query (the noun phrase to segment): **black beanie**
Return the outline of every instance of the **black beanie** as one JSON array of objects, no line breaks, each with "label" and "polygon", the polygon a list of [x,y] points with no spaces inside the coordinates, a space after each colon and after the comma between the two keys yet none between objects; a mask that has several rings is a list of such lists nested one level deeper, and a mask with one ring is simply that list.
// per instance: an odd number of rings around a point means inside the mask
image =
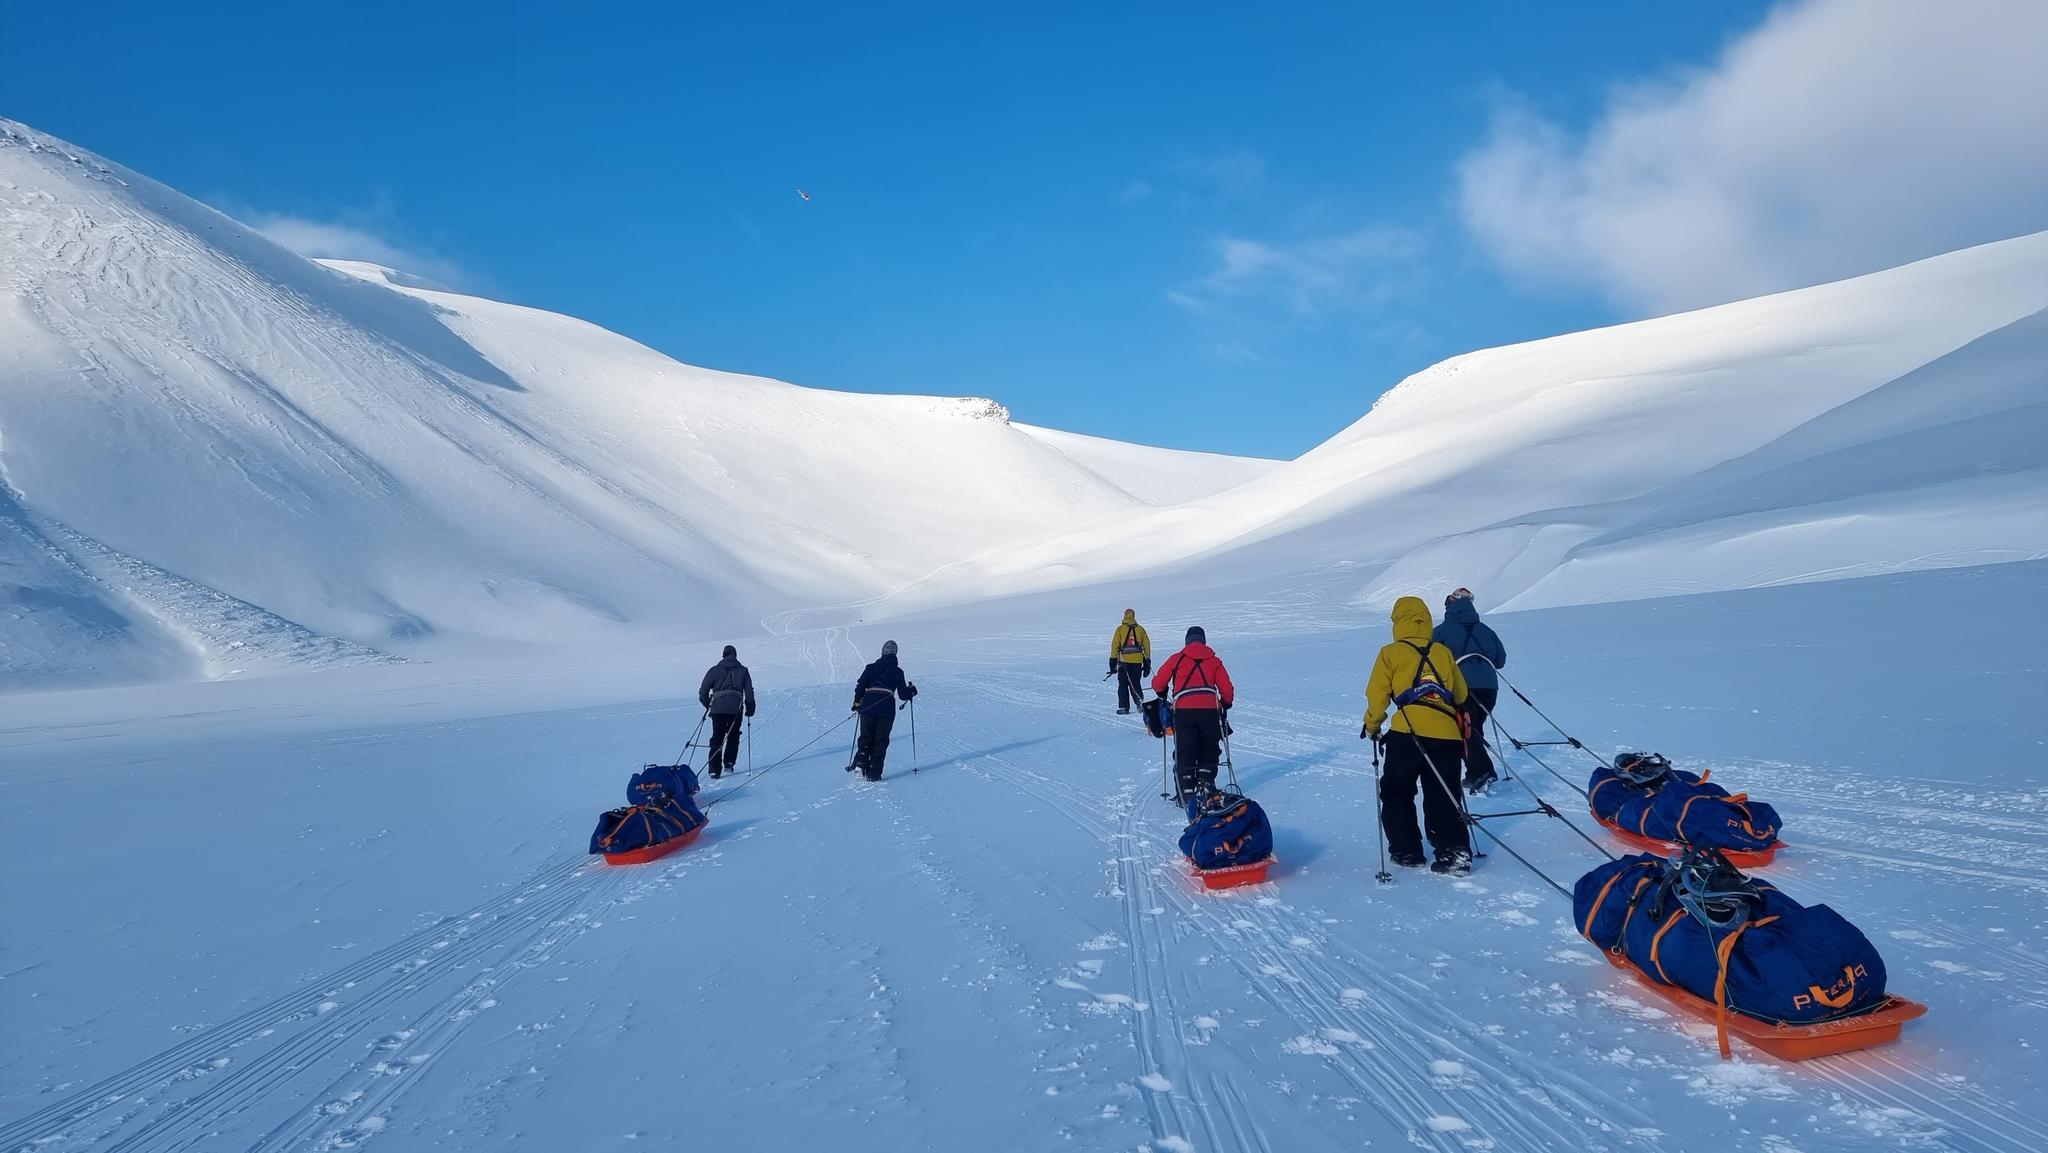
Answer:
[{"label": "black beanie", "polygon": [[722,656],[725,658],[736,658],[737,655],[735,646],[727,645],[723,649]]},{"label": "black beanie", "polygon": [[1185,635],[1184,644],[1206,643],[1206,634],[1202,626],[1190,626]]}]

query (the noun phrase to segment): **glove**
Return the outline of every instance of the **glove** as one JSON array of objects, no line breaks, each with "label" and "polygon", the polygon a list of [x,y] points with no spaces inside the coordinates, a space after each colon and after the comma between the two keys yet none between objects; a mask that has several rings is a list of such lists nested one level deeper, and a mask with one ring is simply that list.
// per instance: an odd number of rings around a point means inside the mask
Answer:
[{"label": "glove", "polygon": [[1118,671],[1119,660],[1115,657],[1109,659],[1108,670],[1112,675]]},{"label": "glove", "polygon": [[750,702],[745,707],[745,715],[748,719],[755,715],[756,709],[756,705]]},{"label": "glove", "polygon": [[1152,662],[1147,658],[1142,665],[1142,675],[1149,677],[1152,673]]},{"label": "glove", "polygon": [[850,711],[856,713],[860,712],[860,703],[857,701],[850,706]]},{"label": "glove", "polygon": [[1361,723],[1360,739],[1376,742],[1378,738],[1376,732],[1369,723]]},{"label": "glove", "polygon": [[918,695],[918,690],[914,682],[906,685],[903,691],[903,699],[907,701],[912,700]]}]

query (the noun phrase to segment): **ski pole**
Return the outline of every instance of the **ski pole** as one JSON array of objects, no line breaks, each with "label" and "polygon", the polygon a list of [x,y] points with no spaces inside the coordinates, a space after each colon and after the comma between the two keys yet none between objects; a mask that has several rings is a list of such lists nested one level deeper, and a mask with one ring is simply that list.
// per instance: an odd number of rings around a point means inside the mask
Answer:
[{"label": "ski pole", "polygon": [[1232,792],[1238,791],[1230,747],[1230,728],[1227,717],[1227,709],[1219,709],[1219,719],[1221,730],[1221,747],[1223,763]]},{"label": "ski pole", "polygon": [[1170,754],[1169,743],[1166,737],[1170,735],[1171,729],[1160,738],[1162,753],[1162,799],[1174,799],[1176,795],[1173,785],[1170,763]]},{"label": "ski pole", "polygon": [[679,765],[686,763],[688,751],[696,745],[697,737],[701,732],[704,724],[709,715],[708,707],[706,707],[682,750],[677,755],[673,763]]},{"label": "ski pole", "polygon": [[752,743],[751,736],[751,714],[745,718],[748,769],[750,774],[753,772]]},{"label": "ski pole", "polygon": [[1375,880],[1381,884],[1390,884],[1393,878],[1386,865],[1384,820],[1385,798],[1381,786],[1380,759],[1380,747],[1376,733],[1372,742],[1372,761],[1375,784],[1376,808],[1376,843],[1378,848],[1379,868]]},{"label": "ski pole", "polygon": [[915,703],[915,697],[909,703],[909,709],[911,724],[911,732],[913,751],[913,775],[917,774],[919,770],[919,762],[917,746],[917,733]]}]

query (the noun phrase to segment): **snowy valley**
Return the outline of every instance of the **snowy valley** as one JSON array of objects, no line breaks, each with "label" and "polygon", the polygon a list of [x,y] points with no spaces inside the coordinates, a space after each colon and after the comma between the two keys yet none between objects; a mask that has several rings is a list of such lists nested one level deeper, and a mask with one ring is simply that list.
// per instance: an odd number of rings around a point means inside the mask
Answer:
[{"label": "snowy valley", "polygon": [[[2041,1045],[2048,1034],[2048,729],[2037,706],[2048,618],[2048,233],[2018,238],[1831,285],[1458,357],[1405,380],[1319,448],[1286,463],[1171,451],[1014,424],[998,400],[845,394],[691,367],[581,320],[449,291],[377,265],[307,261],[149,178],[9,120],[0,125],[0,924],[0,1151],[675,1148],[1278,1150],[2038,1150],[2048,1146]],[[1650,747],[1779,805],[1788,843],[1771,879],[1847,915],[1882,949],[1894,988],[1931,1006],[1894,1046],[1792,1066],[1714,1041],[1600,962],[1557,892],[1602,857],[1560,820],[1512,817],[1472,877],[1376,880],[1372,761],[1357,734],[1363,682],[1394,597],[1471,586],[1509,646],[1514,683],[1595,751]],[[1184,818],[1159,798],[1161,746],[1114,706],[1101,655],[1127,603],[1164,649],[1201,623],[1238,681],[1234,775],[1273,814],[1280,865],[1272,884],[1215,894],[1191,886],[1174,846]],[[717,784],[703,841],[657,864],[610,869],[584,852],[591,822],[641,763],[670,758],[697,722],[696,679],[730,641],[763,689],[742,782]],[[924,692],[879,785],[845,775],[847,686],[888,638]],[[1584,753],[1548,747],[1512,756],[1496,808],[1550,803],[1617,852],[1583,815]],[[1515,702],[1500,717],[1522,739],[1562,735]]]}]

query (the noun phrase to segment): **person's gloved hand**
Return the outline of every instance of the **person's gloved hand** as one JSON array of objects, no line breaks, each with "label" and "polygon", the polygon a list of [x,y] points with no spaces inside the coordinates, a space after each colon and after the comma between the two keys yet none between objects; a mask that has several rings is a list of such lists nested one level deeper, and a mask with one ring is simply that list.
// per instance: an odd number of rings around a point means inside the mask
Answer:
[{"label": "person's gloved hand", "polygon": [[906,701],[913,700],[918,694],[918,687],[913,683],[907,683],[903,692],[903,697]]},{"label": "person's gloved hand", "polygon": [[856,713],[860,712],[860,703],[857,701],[850,706],[850,711]]},{"label": "person's gloved hand", "polygon": [[1377,744],[1377,734],[1369,722],[1361,724],[1360,739],[1372,741]]},{"label": "person's gloved hand", "polygon": [[755,715],[756,709],[755,704],[750,702],[745,706],[745,715],[748,719]]},{"label": "person's gloved hand", "polygon": [[1113,657],[1109,659],[1108,671],[1112,674],[1117,673],[1119,662],[1118,658]]}]

